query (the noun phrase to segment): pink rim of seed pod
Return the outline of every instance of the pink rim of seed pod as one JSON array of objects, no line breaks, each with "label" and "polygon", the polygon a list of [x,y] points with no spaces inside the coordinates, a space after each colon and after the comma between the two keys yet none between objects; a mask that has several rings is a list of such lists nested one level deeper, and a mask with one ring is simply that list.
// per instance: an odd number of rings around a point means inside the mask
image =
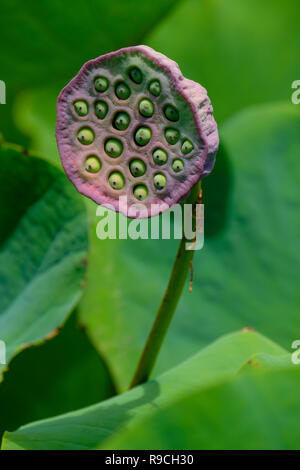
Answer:
[{"label": "pink rim of seed pod", "polygon": [[[57,103],[57,114],[56,137],[62,163],[68,177],[80,193],[90,198],[96,203],[113,209],[133,218],[154,216],[165,211],[185,198],[196,183],[212,171],[219,142],[217,126],[212,113],[213,109],[205,88],[191,80],[184,78],[176,62],[146,46],[133,46],[103,55],[86,63],[59,95]],[[129,212],[131,207],[142,203],[146,210]]]}]

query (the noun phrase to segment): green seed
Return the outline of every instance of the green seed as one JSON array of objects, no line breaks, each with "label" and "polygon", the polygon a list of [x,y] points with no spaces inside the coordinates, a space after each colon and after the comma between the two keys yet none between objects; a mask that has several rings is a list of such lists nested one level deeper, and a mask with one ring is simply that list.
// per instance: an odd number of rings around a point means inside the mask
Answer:
[{"label": "green seed", "polygon": [[107,78],[102,76],[101,77],[97,77],[94,81],[94,85],[96,90],[100,92],[103,92],[107,90],[109,86],[109,82]]},{"label": "green seed", "polygon": [[130,123],[130,116],[125,112],[119,112],[115,117],[114,122],[113,124],[115,128],[119,130],[123,130],[127,129]]},{"label": "green seed", "polygon": [[80,143],[84,145],[88,145],[92,143],[93,142],[95,137],[94,133],[92,129],[88,127],[83,127],[85,128],[80,129],[77,135],[77,137]]},{"label": "green seed", "polygon": [[152,132],[150,128],[146,127],[140,127],[137,131],[135,135],[135,139],[136,143],[140,146],[144,146],[150,141],[152,134]]},{"label": "green seed", "polygon": [[116,158],[120,156],[123,150],[123,146],[122,142],[114,138],[110,138],[112,139],[108,139],[105,144],[105,150],[107,154],[111,157]]},{"label": "green seed", "polygon": [[175,159],[172,164],[172,167],[175,172],[180,172],[184,169],[184,165],[183,161],[179,159]]},{"label": "green seed", "polygon": [[139,104],[139,110],[142,115],[146,117],[150,117],[153,115],[154,109],[153,103],[148,99],[142,99]]},{"label": "green seed", "polygon": [[123,188],[125,184],[125,180],[123,175],[121,172],[117,171],[113,171],[110,175],[108,180],[111,187],[117,190],[119,190]]},{"label": "green seed", "polygon": [[162,149],[158,148],[153,153],[153,159],[157,164],[162,165],[167,162],[168,157],[167,152]]},{"label": "green seed", "polygon": [[164,110],[165,115],[168,120],[173,121],[178,121],[179,119],[179,111],[172,105],[167,105]]},{"label": "green seed", "polygon": [[150,92],[151,93],[155,96],[159,96],[161,91],[161,88],[160,83],[157,79],[153,79],[149,84],[148,88]]},{"label": "green seed", "polygon": [[148,195],[148,190],[146,186],[141,184],[135,187],[133,193],[136,199],[141,200],[145,200]]},{"label": "green seed", "polygon": [[130,77],[135,83],[140,84],[142,82],[143,76],[142,72],[141,71],[138,67],[134,67],[130,69],[129,74]]},{"label": "green seed", "polygon": [[88,113],[88,104],[86,101],[82,100],[77,100],[79,101],[74,102],[74,108],[76,112],[79,116],[86,116]]},{"label": "green seed", "polygon": [[185,139],[182,144],[181,149],[183,154],[187,154],[191,152],[193,150],[194,146],[192,142],[190,140],[186,139]]},{"label": "green seed", "polygon": [[131,93],[130,89],[126,83],[125,82],[121,82],[116,86],[115,91],[115,92],[118,98],[122,100],[126,100],[130,95]]},{"label": "green seed", "polygon": [[96,155],[92,155],[88,157],[87,156],[85,163],[85,169],[90,173],[98,173],[101,168],[101,162],[97,156]]},{"label": "green seed", "polygon": [[176,144],[178,142],[180,135],[179,131],[173,128],[167,128],[165,131],[165,137],[168,143],[172,145],[172,144]]},{"label": "green seed", "polygon": [[146,171],[146,166],[144,162],[142,160],[138,159],[135,159],[130,162],[130,170],[131,174],[135,177],[138,177],[144,175]]},{"label": "green seed", "polygon": [[95,104],[95,112],[96,116],[100,119],[104,119],[106,117],[108,110],[108,106],[106,102],[102,101],[96,101]]},{"label": "green seed", "polygon": [[153,180],[154,182],[155,187],[160,190],[164,188],[166,184],[166,176],[160,173],[155,175]]}]

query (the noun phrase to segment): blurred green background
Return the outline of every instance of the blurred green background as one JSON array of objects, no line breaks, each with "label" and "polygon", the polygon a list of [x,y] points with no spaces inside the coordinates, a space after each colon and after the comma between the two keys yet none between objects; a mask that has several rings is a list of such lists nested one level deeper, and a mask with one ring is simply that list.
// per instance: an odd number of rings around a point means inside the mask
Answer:
[{"label": "blurred green background", "polygon": [[[159,448],[164,449],[295,449],[300,447],[300,400],[296,390],[300,384],[299,368],[291,362],[292,342],[300,338],[299,294],[300,166],[300,106],[291,102],[293,80],[300,80],[300,6],[297,0],[196,0],[108,1],[13,0],[1,3],[0,56],[0,79],[6,83],[6,104],[0,104],[0,333],[0,339],[6,340],[9,363],[0,383],[0,434],[36,420],[44,420],[5,435],[2,448],[21,449]],[[119,48],[139,44],[146,44],[176,60],[185,76],[207,87],[219,128],[221,143],[214,172],[203,183],[205,211],[205,248],[195,258],[193,293],[185,289],[150,383],[127,393],[115,394],[125,391],[164,291],[176,251],[177,240],[97,240],[95,232],[95,205],[79,196],[62,173],[54,135],[57,95],[87,60]],[[43,419],[80,409],[49,421]]]}]

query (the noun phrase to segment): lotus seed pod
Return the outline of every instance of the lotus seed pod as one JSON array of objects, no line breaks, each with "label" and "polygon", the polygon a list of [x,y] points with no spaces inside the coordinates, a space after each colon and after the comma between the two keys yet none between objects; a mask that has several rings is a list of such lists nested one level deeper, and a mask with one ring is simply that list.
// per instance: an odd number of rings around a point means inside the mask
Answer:
[{"label": "lotus seed pod", "polygon": [[149,87],[148,88],[151,94],[153,94],[155,96],[159,96],[160,92],[161,92],[161,88],[160,83],[158,80],[154,79],[149,83]]},{"label": "lotus seed pod", "polygon": [[144,146],[148,144],[151,138],[152,134],[152,132],[150,128],[146,127],[140,127],[136,132],[135,136],[135,140],[138,146]]},{"label": "lotus seed pod", "polygon": [[153,153],[153,158],[154,162],[158,164],[158,165],[162,165],[166,163],[168,159],[168,157],[167,152],[162,149],[158,148]]},{"label": "lotus seed pod", "polygon": [[153,115],[154,109],[153,103],[148,99],[147,98],[142,100],[141,101],[139,104],[139,109],[141,114],[146,117],[150,117]]},{"label": "lotus seed pod", "polygon": [[143,79],[143,75],[141,71],[138,67],[132,67],[129,73],[130,78],[136,83],[139,84],[141,83]]},{"label": "lotus seed pod", "polygon": [[172,145],[176,144],[178,142],[180,135],[179,131],[176,129],[171,128],[167,128],[165,131],[165,137],[168,143]]},{"label": "lotus seed pod", "polygon": [[85,168],[87,172],[92,173],[96,173],[100,171],[101,167],[101,163],[99,158],[95,155],[88,156],[85,162]]},{"label": "lotus seed pod", "polygon": [[77,135],[77,138],[80,143],[84,145],[89,145],[93,142],[95,137],[92,129],[87,127],[85,127],[80,129]]},{"label": "lotus seed pod", "polygon": [[155,187],[160,190],[164,188],[166,185],[167,180],[165,175],[160,173],[158,174],[156,174],[153,179]]},{"label": "lotus seed pod", "polygon": [[180,172],[184,169],[184,165],[183,161],[179,159],[175,159],[172,164],[172,167],[175,172]]},{"label": "lotus seed pod", "polygon": [[108,155],[113,158],[116,158],[120,156],[123,150],[123,145],[121,141],[117,139],[111,138],[112,139],[108,139],[105,144],[105,150],[107,154]]},{"label": "lotus seed pod", "polygon": [[108,106],[106,102],[102,101],[96,101],[95,104],[95,112],[96,116],[100,119],[104,119],[106,117],[108,110]]},{"label": "lotus seed pod", "polygon": [[118,83],[115,89],[115,92],[117,96],[120,100],[125,100],[129,97],[131,93],[130,89],[126,83],[124,82]]},{"label": "lotus seed pod", "polygon": [[127,113],[123,112],[117,113],[114,120],[114,127],[119,130],[123,130],[127,129],[130,123],[130,117]]},{"label": "lotus seed pod", "polygon": [[179,112],[177,108],[175,106],[171,105],[167,105],[164,110],[165,115],[168,120],[173,121],[178,121],[179,119]]},{"label": "lotus seed pod", "polygon": [[130,162],[130,171],[133,176],[138,177],[144,175],[146,171],[146,166],[143,160],[137,159],[135,159]]},{"label": "lotus seed pod", "polygon": [[[131,205],[143,202],[149,216],[157,215],[183,199],[200,179],[209,174],[213,167],[219,141],[217,127],[212,114],[212,107],[206,91],[201,85],[183,77],[177,64],[163,55],[146,46],[135,46],[122,49],[99,57],[86,63],[75,78],[63,89],[58,99],[56,136],[61,160],[67,175],[81,193],[92,199],[98,204],[108,204],[126,215]],[[133,217],[145,217],[137,212]]]},{"label": "lotus seed pod", "polygon": [[192,151],[194,147],[192,142],[190,140],[186,139],[185,139],[182,144],[181,151],[182,149],[182,153],[187,154],[188,154]]},{"label": "lotus seed pod", "polygon": [[88,105],[85,101],[81,100],[78,100],[74,102],[74,108],[76,113],[80,116],[86,116],[88,113]]},{"label": "lotus seed pod", "polygon": [[146,186],[141,184],[139,185],[137,185],[134,189],[134,197],[138,200],[142,201],[146,199],[148,195],[148,190]]},{"label": "lotus seed pod", "polygon": [[116,190],[119,190],[123,188],[125,183],[124,177],[121,172],[117,171],[115,171],[111,173],[108,180],[111,187]]},{"label": "lotus seed pod", "polygon": [[94,85],[96,90],[100,92],[103,92],[107,90],[109,86],[109,82],[107,78],[104,76],[100,77],[96,77],[94,81]]}]

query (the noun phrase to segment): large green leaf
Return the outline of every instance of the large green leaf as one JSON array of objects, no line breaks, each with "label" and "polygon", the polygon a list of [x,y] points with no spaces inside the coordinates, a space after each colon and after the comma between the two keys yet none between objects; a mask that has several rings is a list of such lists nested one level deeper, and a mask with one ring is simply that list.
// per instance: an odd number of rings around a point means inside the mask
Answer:
[{"label": "large green leaf", "polygon": [[147,39],[147,44],[164,53],[179,63],[184,75],[202,84],[207,88],[213,104],[217,121],[222,120],[248,105],[280,100],[290,100],[292,82],[299,77],[300,60],[299,49],[299,21],[300,5],[298,0],[242,0],[238,1],[234,0],[186,0],[178,5],[162,24],[157,27]]},{"label": "large green leaf", "polygon": [[213,386],[185,397],[165,409],[157,410],[153,416],[146,418],[104,445],[105,449],[157,449],[174,450],[178,449],[221,450],[300,450],[300,434],[299,430],[300,408],[300,401],[298,392],[300,384],[300,372],[299,367],[294,366],[284,370],[258,374],[243,375],[231,382]]},{"label": "large green leaf", "polygon": [[38,2],[31,0],[24,2],[20,0],[12,0],[1,5],[1,28],[0,32],[1,54],[1,79],[6,81],[14,90],[34,87],[39,85],[57,82],[63,84],[71,78],[87,60],[119,48],[139,43],[144,36],[174,4],[176,0],[161,0],[157,2],[141,2],[137,0],[118,1],[104,0],[77,0],[76,2],[55,0],[43,0]]},{"label": "large green leaf", "polygon": [[62,169],[55,137],[56,115],[56,102],[60,90],[58,86],[53,86],[50,88],[48,87],[20,92],[16,100],[14,110],[14,120],[18,129],[30,137],[30,147],[31,151],[36,153]]},{"label": "large green leaf", "polygon": [[5,430],[13,430],[22,425],[34,420],[43,419],[90,405],[108,398],[114,394],[114,387],[104,362],[90,343],[84,331],[77,327],[74,313],[59,333],[53,338],[36,346],[25,350],[14,358],[10,364],[9,369],[5,374],[5,379],[0,386],[0,437]]},{"label": "large green leaf", "polygon": [[23,153],[17,148],[3,144],[0,147],[1,170],[0,175],[0,303],[0,339],[6,343],[7,361],[24,348],[43,339],[62,323],[78,301],[82,293],[88,245],[85,208],[80,197],[64,175],[49,163]]},{"label": "large green leaf", "polygon": [[[206,239],[204,249],[196,255],[194,270],[194,284],[192,294],[186,288],[160,355],[155,374],[164,370],[192,354],[202,345],[227,332],[247,326],[252,326],[288,348],[297,337],[300,326],[298,276],[300,260],[298,245],[298,234],[300,230],[299,191],[300,161],[300,109],[295,106],[278,104],[254,108],[239,114],[224,126],[221,133],[222,139],[230,159],[229,171],[223,173],[231,182],[229,198],[226,204],[226,216],[220,213],[218,231],[210,230],[212,237]],[[94,226],[91,241],[91,262],[89,267],[87,288],[80,304],[81,320],[88,327],[90,336],[94,342],[106,356],[115,375],[123,388],[128,384],[167,283],[178,241],[160,240],[97,240]],[[210,224],[217,220],[216,207],[225,198],[219,167],[224,168],[224,152],[217,157],[216,173],[204,180],[204,200],[207,219],[213,214]]]},{"label": "large green leaf", "polygon": [[97,446],[121,428],[131,426],[144,415],[152,414],[154,410],[166,407],[184,395],[193,391],[202,389],[219,381],[233,377],[249,357],[258,352],[280,357],[286,353],[283,349],[271,341],[252,331],[242,331],[224,337],[201,351],[197,355],[173,369],[164,374],[160,377],[121,395],[88,408],[47,420],[41,421],[27,425],[12,433],[7,433],[4,439],[3,448],[8,449],[89,449]]},{"label": "large green leaf", "polygon": [[267,371],[275,369],[275,370],[279,369],[286,368],[292,365],[291,354],[281,355],[280,356],[262,353],[256,353],[247,360],[240,369],[239,373],[244,373],[244,372],[248,373],[250,371],[254,372],[261,371]]}]

